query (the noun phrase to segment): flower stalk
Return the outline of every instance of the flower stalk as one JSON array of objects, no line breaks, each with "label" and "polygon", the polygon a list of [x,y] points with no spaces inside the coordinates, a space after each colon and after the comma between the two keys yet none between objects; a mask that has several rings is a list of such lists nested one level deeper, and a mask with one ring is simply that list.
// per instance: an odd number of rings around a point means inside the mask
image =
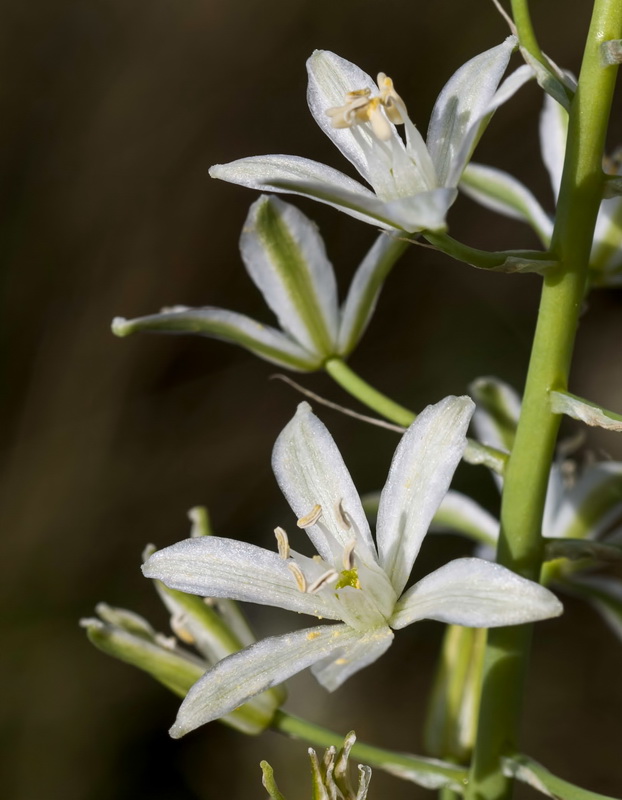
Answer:
[{"label": "flower stalk", "polygon": [[[567,147],[556,221],[551,248],[560,264],[545,275],[540,308],[515,444],[507,466],[501,516],[501,532],[498,549],[498,561],[524,577],[538,579],[542,561],[541,524],[547,485],[560,419],[551,409],[549,395],[551,390],[566,391],[576,330],[587,278],[592,237],[603,190],[602,158],[617,69],[613,65],[603,66],[600,47],[604,41],[620,38],[622,31],[622,0],[595,0],[577,91],[571,105]],[[484,674],[481,711],[477,744],[466,797],[470,800],[504,800],[511,796],[512,780],[501,771],[501,758],[508,750],[516,748],[523,686],[530,646],[531,625],[489,632]],[[515,12],[528,13],[527,2],[513,2]]]}]

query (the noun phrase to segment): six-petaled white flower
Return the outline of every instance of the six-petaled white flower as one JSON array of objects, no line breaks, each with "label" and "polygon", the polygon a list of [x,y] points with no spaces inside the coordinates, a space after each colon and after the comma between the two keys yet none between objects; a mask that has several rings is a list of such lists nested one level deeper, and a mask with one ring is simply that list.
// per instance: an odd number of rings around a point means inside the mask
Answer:
[{"label": "six-petaled white flower", "polygon": [[358,495],[336,445],[326,428],[304,402],[280,435],[273,451],[273,467],[279,485],[318,553],[313,559],[292,550],[285,530],[277,528],[278,553],[243,542],[215,537],[186,540],[154,554],[144,566],[145,575],[185,592],[273,605],[333,622],[263,640],[221,661],[194,685],[182,705],[171,735],[179,736],[230,711],[258,693],[311,666],[320,683],[332,691],[354,673],[377,659],[391,645],[394,631],[424,618],[468,626],[489,627],[522,623],[559,615],[563,607],[548,590],[488,561],[470,558],[452,561],[406,589],[411,570],[431,520],[447,490],[466,443],[465,434],[474,408],[471,399],[450,397],[424,410],[404,435],[394,456],[380,503],[375,543]]},{"label": "six-petaled white flower", "polygon": [[[305,158],[283,155],[271,155],[246,158],[210,168],[212,177],[262,190],[300,194],[331,205],[356,218],[385,229],[397,229],[409,232],[445,229],[447,211],[456,198],[458,182],[476,144],[493,111],[513,94],[533,73],[529,67],[520,67],[499,87],[517,40],[512,35],[501,44],[471,59],[454,74],[439,95],[431,115],[426,142],[410,119],[405,103],[397,93],[390,78],[380,72],[377,82],[355,65],[331,52],[318,50],[308,60],[308,104],[316,122],[354,166],[373,191],[333,168]],[[396,125],[404,125],[405,139],[398,134]]]}]

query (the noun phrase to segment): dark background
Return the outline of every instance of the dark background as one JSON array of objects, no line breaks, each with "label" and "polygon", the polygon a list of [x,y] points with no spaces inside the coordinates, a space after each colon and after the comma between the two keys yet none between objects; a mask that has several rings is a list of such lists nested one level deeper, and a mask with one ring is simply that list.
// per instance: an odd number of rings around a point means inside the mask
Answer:
[{"label": "dark background", "polygon": [[[306,106],[304,61],[315,47],[333,49],[372,73],[388,71],[423,131],[437,93],[458,65],[506,36],[504,24],[485,0],[448,0],[374,3],[351,0],[11,0],[3,4],[0,31],[0,169],[1,557],[2,796],[14,800],[263,797],[257,761],[267,757],[291,800],[309,796],[305,747],[272,734],[250,740],[215,723],[177,743],[167,737],[178,701],[149,679],[90,647],[77,623],[100,601],[136,609],[165,631],[168,623],[139,567],[141,549],[150,540],[162,547],[187,536],[186,509],[207,503],[218,534],[273,545],[271,530],[292,520],[270,472],[270,448],[299,401],[292,389],[269,379],[275,368],[223,343],[189,338],[143,337],[115,340],[108,330],[113,315],[138,316],[172,303],[221,305],[272,321],[238,258],[237,239],[254,192],[209,180],[208,166],[246,155],[280,152],[304,155],[349,169],[312,121]],[[372,325],[351,362],[362,375],[404,404],[418,409],[450,392],[461,394],[477,375],[494,374],[522,386],[540,289],[537,277],[486,275],[427,250],[411,249],[388,281]],[[556,771],[599,792],[621,794],[620,744],[622,647],[589,608],[568,600],[564,617],[538,628],[525,709],[525,749]],[[306,674],[291,681],[289,709],[343,732],[355,727],[360,738],[397,749],[422,752],[421,724],[442,626],[423,622],[401,633],[389,653],[331,697]],[[622,406],[620,357],[622,294],[594,293],[580,329],[573,390],[618,409]],[[520,174],[550,208],[552,199],[537,147],[537,118],[542,96],[530,85],[496,115],[477,157]],[[381,487],[397,438],[322,409],[362,492]],[[563,66],[577,70],[591,3],[533,2],[543,47]],[[321,225],[342,291],[376,232],[323,206],[300,200],[299,206]],[[451,233],[473,245],[492,248],[537,246],[529,231],[460,199],[450,214]],[[457,481],[495,511],[496,493],[483,469],[462,466]],[[420,798],[427,792],[375,772],[370,798]],[[465,551],[463,542],[440,537],[425,544],[419,571]],[[286,630],[299,622],[286,613],[250,608],[258,636]],[[355,405],[323,375],[310,375],[303,383],[337,401]],[[587,445],[621,459],[619,441],[590,434]],[[613,115],[611,146],[621,139],[619,107]]]}]

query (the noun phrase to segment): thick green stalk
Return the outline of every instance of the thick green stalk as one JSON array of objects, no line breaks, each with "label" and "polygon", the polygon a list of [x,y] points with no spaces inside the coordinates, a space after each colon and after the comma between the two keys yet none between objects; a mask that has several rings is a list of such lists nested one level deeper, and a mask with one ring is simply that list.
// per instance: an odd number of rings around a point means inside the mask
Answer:
[{"label": "thick green stalk", "polygon": [[[445,783],[456,788],[464,786],[467,774],[464,768],[447,764],[436,760],[399,753],[357,742],[352,749],[352,756],[364,763],[384,770],[429,787],[439,786]],[[270,726],[275,730],[294,738],[300,739],[312,745],[326,748],[332,746],[339,748],[343,745],[344,736],[278,709]]]},{"label": "thick green stalk", "polygon": [[[516,440],[505,473],[505,486],[502,504],[498,562],[525,577],[538,580],[542,559],[541,522],[547,485],[560,419],[551,409],[549,391],[566,389],[577,324],[584,293],[594,226],[603,189],[602,157],[617,68],[603,65],[600,48],[603,41],[622,37],[622,0],[596,0],[582,64],[578,89],[571,106],[566,156],[554,233],[551,248],[559,260],[559,266],[546,275]],[[520,626],[489,631],[477,745],[467,795],[470,800],[504,800],[512,795],[511,780],[501,772],[501,758],[505,752],[516,750],[524,679],[530,646],[531,626]],[[527,11],[527,2],[514,2],[515,7]]]}]

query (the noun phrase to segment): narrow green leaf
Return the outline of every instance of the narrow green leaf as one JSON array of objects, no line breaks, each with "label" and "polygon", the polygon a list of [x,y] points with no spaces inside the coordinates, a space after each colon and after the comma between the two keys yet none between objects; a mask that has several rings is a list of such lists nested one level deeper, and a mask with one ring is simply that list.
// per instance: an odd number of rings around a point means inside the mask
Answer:
[{"label": "narrow green leaf", "polygon": [[524,755],[518,755],[502,759],[505,774],[527,784],[543,794],[556,800],[616,800],[616,798],[585,790],[554,775],[536,761]]}]

